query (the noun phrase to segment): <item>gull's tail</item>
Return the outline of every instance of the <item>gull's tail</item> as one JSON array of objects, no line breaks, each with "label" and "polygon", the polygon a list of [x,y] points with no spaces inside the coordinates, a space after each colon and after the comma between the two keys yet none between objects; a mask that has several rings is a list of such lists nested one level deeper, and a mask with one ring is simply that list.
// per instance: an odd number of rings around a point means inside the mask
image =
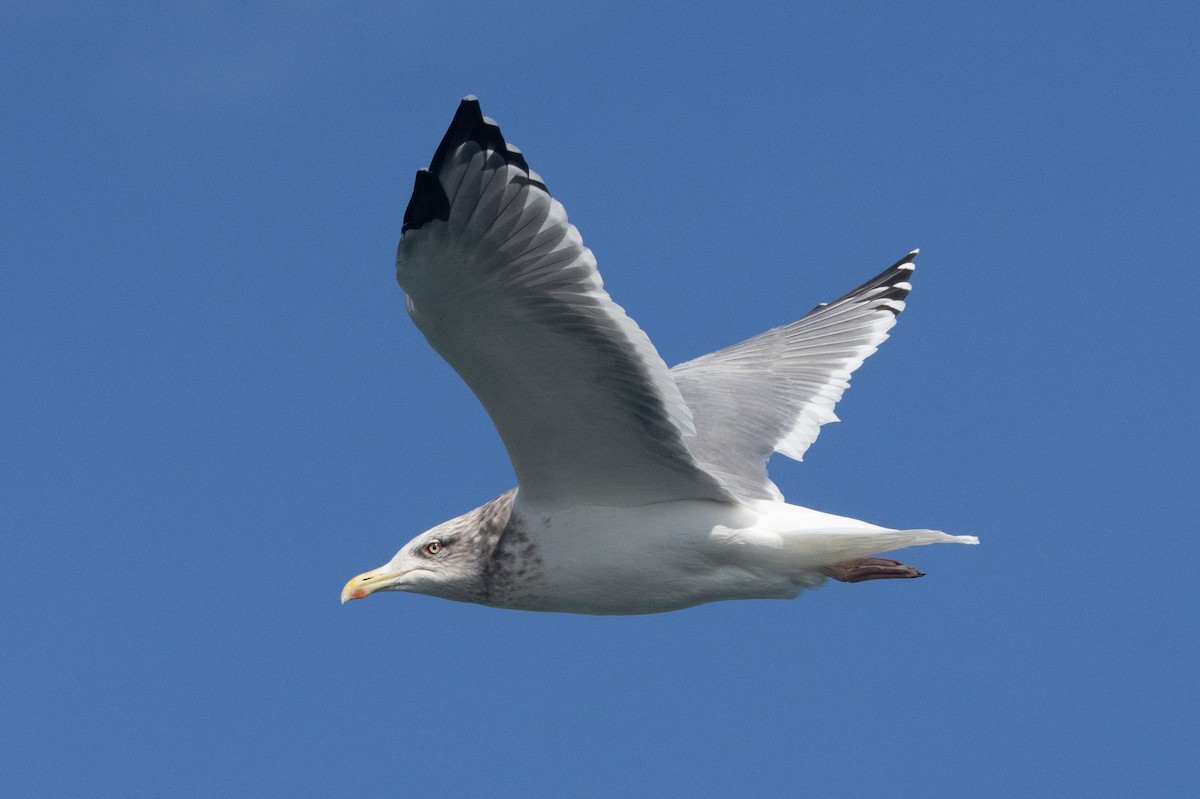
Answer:
[{"label": "gull's tail", "polygon": [[910,547],[941,543],[978,544],[979,540],[976,536],[964,535],[952,535],[939,531],[924,529],[896,530],[883,528],[860,530],[808,530],[784,536],[785,546],[789,553],[807,568],[820,567]]}]

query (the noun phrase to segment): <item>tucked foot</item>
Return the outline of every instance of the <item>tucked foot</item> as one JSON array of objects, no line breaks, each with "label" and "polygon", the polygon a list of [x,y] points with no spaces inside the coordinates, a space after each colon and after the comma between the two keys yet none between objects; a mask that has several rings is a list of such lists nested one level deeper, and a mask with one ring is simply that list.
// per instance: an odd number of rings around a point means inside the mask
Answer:
[{"label": "tucked foot", "polygon": [[836,563],[820,569],[825,575],[839,581],[853,583],[878,579],[913,578],[925,576],[923,572],[912,566],[907,565],[895,560],[882,558],[863,558]]}]

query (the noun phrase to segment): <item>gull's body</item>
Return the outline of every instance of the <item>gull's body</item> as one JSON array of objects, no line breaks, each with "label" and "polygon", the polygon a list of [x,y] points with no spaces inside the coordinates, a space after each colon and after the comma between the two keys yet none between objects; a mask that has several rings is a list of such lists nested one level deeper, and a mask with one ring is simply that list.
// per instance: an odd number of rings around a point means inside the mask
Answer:
[{"label": "gull's body", "polygon": [[787,599],[824,581],[826,567],[903,546],[945,540],[945,534],[929,531],[891,531],[852,519],[830,515],[778,501],[755,500],[745,503],[718,504],[706,501],[682,500],[632,508],[585,506],[546,513],[518,506],[519,530],[538,545],[524,561],[533,580],[517,582],[513,594],[497,589],[487,603],[511,608],[599,614],[628,614],[670,611],[706,602],[733,599]]},{"label": "gull's body", "polygon": [[788,504],[765,472],[772,451],[799,459],[832,413],[853,372],[888,335],[909,291],[915,251],[854,291],[786,326],[668,370],[644,333],[605,292],[591,253],[536,173],[467,97],[427,169],[418,173],[396,262],[411,317],[437,351],[457,370],[487,408],[511,457],[520,488],[414,538],[387,565],[349,581],[342,601],[382,590],[400,590],[517,609],[602,614],[651,613],[730,598],[789,598],[832,577],[845,581],[921,576],[913,567],[869,555],[909,546],[941,542],[977,543],[974,538],[926,530],[895,530]]}]

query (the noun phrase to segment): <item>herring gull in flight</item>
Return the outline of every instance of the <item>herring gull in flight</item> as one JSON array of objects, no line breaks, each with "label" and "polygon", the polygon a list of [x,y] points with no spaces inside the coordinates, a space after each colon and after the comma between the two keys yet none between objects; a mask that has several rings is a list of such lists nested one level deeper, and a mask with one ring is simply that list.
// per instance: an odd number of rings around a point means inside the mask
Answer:
[{"label": "herring gull in flight", "polygon": [[397,280],[407,295],[408,313],[431,345],[462,377],[489,413],[510,456],[519,488],[414,537],[387,564],[348,581],[342,602],[380,591],[406,591],[506,608],[591,614],[640,614],[675,610],[712,601],[752,598],[790,598],[831,578],[846,582],[922,576],[916,568],[876,554],[931,543],[978,543],[976,538],[923,529],[891,529],[790,504],[767,475],[766,462],[774,451],[799,460],[833,414],[852,373],[884,341],[906,303],[916,250],[841,298],[817,307],[797,321],[669,369],[645,333],[605,291],[593,257],[557,200],[471,96],[462,101],[428,168],[418,171],[397,254]]}]

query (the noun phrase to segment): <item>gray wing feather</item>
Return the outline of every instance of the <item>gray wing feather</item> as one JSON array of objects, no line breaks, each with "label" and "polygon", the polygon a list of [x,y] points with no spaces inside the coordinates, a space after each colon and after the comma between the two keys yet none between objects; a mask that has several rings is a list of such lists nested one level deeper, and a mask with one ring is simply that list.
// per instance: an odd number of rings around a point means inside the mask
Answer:
[{"label": "gray wing feather", "polygon": [[530,171],[521,152],[506,143],[494,122],[482,116],[475,98],[464,99],[428,170],[419,171],[397,255],[397,279],[406,292],[409,314],[430,343],[470,386],[491,417],[505,445],[518,478],[522,502],[545,505],[594,504],[623,506],[687,497],[728,501],[734,497],[699,465],[683,441],[695,431],[690,411],[665,364],[643,331],[605,292],[593,255],[539,176]]},{"label": "gray wing feather", "polygon": [[692,454],[703,467],[741,497],[782,500],[782,494],[767,475],[766,461],[774,451],[799,460],[817,436],[821,425],[838,420],[832,409],[848,386],[851,374],[888,337],[910,289],[916,250],[868,282],[831,303],[818,306],[798,321],[674,367],[671,372],[691,411],[697,434],[685,440]]}]

